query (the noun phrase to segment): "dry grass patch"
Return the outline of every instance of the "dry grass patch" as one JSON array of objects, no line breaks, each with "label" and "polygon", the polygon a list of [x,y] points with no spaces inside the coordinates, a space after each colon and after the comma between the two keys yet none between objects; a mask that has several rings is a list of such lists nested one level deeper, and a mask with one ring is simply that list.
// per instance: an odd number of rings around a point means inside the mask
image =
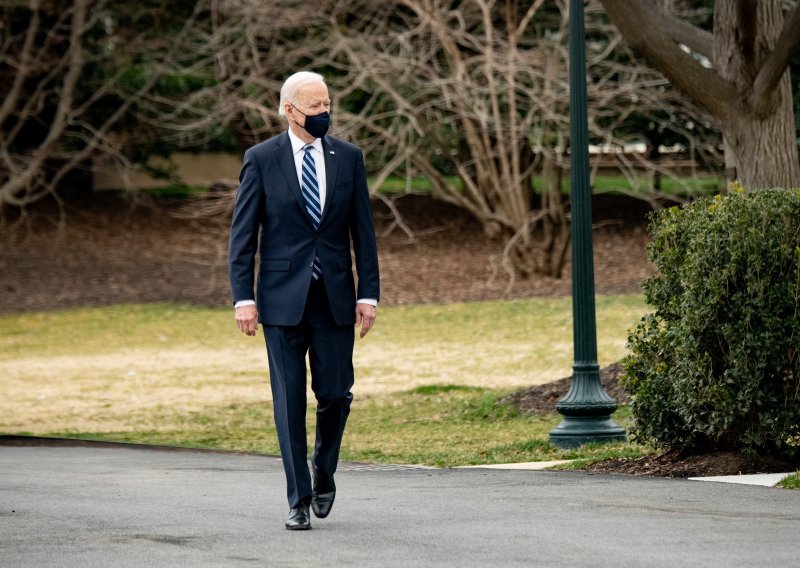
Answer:
[{"label": "dry grass patch", "polygon": [[[263,337],[246,338],[236,331],[231,310],[155,304],[71,310],[0,317],[0,431],[8,433],[93,432],[129,432],[144,428],[166,428],[181,415],[237,405],[260,405],[270,400]],[[535,299],[517,301],[381,308],[376,328],[356,345],[356,398],[376,400],[423,385],[462,385],[490,389],[511,389],[546,382],[569,374],[572,361],[570,299]],[[622,357],[627,331],[646,310],[641,296],[609,296],[598,300],[598,335],[602,365]]]}]

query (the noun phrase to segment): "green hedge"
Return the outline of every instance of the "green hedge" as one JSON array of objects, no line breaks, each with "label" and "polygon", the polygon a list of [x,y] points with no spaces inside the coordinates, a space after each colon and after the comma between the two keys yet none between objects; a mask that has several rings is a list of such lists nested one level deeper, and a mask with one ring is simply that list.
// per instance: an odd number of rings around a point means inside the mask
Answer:
[{"label": "green hedge", "polygon": [[627,342],[631,353],[624,361],[626,376],[622,382],[633,397],[634,435],[659,447],[692,451],[743,450],[764,453],[797,449],[800,423],[800,190],[764,190],[747,193],[739,190],[726,197],[704,198],[686,206],[667,209],[653,219],[649,257],[659,272],[644,283],[646,299],[656,312],[644,317]]}]

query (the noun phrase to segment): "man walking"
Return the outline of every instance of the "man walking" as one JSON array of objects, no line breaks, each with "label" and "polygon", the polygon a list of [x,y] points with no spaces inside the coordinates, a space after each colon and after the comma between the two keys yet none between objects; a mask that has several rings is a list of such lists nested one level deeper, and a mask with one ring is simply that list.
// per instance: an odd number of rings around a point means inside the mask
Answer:
[{"label": "man walking", "polygon": [[[334,480],[341,442],[352,399],[354,326],[361,325],[360,337],[364,337],[374,324],[379,296],[379,275],[375,236],[362,151],[352,144],[328,135],[330,101],[326,84],[320,74],[302,71],[288,77],[281,90],[279,114],[288,120],[288,130],[245,151],[229,241],[229,270],[237,327],[248,336],[255,336],[259,321],[263,326],[267,347],[276,426],[286,479],[290,513],[285,525],[290,530],[311,529],[309,505],[319,519],[329,515],[336,492]],[[312,389],[317,400],[316,439],[312,456],[313,482],[307,465],[306,418],[306,354],[310,363]],[[351,241],[358,278],[357,295],[351,264]],[[257,284],[254,294],[255,260],[257,251],[260,258]]]}]

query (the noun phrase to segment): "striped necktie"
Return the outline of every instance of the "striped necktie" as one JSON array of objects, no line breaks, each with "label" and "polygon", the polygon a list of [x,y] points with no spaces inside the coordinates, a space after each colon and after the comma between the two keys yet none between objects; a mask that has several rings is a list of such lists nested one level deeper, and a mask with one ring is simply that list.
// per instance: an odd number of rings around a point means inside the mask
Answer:
[{"label": "striped necktie", "polygon": [[[319,189],[314,158],[311,153],[314,147],[310,144],[304,147],[304,153],[302,161],[301,189],[306,205],[306,209],[310,216],[315,230],[319,228],[322,212]],[[316,281],[321,277],[322,273],[320,260],[318,256],[315,256],[312,269],[312,276]]]}]

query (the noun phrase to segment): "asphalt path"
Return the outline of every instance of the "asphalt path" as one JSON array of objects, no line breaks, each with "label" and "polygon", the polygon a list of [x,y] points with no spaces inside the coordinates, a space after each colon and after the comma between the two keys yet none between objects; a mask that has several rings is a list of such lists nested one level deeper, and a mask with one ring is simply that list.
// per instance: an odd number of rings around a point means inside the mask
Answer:
[{"label": "asphalt path", "polygon": [[119,446],[54,447],[0,447],[0,567],[127,567],[350,566],[367,567],[462,566],[625,567],[629,566],[784,567],[800,565],[800,492],[753,486],[571,472],[438,469],[342,464],[336,478],[339,494],[329,519],[312,519],[312,531],[290,532],[282,527],[287,513],[282,466],[277,458],[240,454],[127,448]]}]

